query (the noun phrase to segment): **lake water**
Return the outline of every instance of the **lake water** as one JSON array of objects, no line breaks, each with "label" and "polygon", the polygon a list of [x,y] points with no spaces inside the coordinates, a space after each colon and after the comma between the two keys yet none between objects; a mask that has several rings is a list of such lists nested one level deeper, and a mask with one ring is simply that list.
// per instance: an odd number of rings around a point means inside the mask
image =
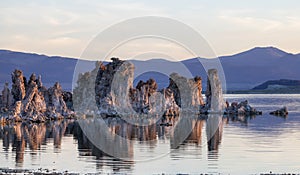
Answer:
[{"label": "lake water", "polygon": [[[173,126],[162,126],[154,124],[161,122],[155,120],[150,125],[132,125],[121,119],[92,120],[88,119],[76,121],[72,120],[58,121],[48,123],[34,124],[22,123],[0,126],[0,167],[33,169],[44,168],[52,170],[85,173],[93,173],[97,172],[108,173],[147,174],[169,174],[182,173],[197,174],[201,173],[218,174],[255,174],[271,172],[284,173],[300,173],[300,95],[226,95],[226,99],[230,102],[243,100],[247,99],[253,107],[263,111],[263,116],[249,117],[240,116],[236,117],[210,116],[206,118],[184,114],[177,118],[168,120]],[[290,112],[287,118],[272,116],[267,113],[282,107],[287,106]],[[115,157],[110,156],[106,153],[115,155]]]}]

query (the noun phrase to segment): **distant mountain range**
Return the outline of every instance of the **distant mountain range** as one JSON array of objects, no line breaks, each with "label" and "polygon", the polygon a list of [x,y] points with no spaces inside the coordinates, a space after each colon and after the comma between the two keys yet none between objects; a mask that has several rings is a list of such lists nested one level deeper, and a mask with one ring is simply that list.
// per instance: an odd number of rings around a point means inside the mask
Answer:
[{"label": "distant mountain range", "polygon": [[[235,55],[218,57],[221,63],[225,74],[227,89],[232,90],[242,90],[251,89],[260,84],[268,80],[289,79],[300,80],[300,54],[291,54],[274,47],[257,47],[252,49]],[[22,69],[24,73],[27,77],[33,72],[42,75],[43,82],[46,84],[51,84],[57,81],[62,83],[63,87],[70,90],[73,77],[74,69],[78,60],[75,58],[70,58],[54,56],[52,57],[37,54],[17,52],[5,50],[0,50],[0,86],[3,86],[3,82],[11,82],[10,74],[15,69]],[[145,79],[152,77],[157,80],[160,89],[168,84],[168,74],[174,72],[178,72],[188,77],[190,72],[193,76],[198,75],[202,76],[205,84],[206,82],[206,73],[201,63],[212,64],[218,59],[193,58],[178,62],[174,62],[162,59],[153,59],[145,61],[131,60],[137,69],[135,73],[138,79]],[[94,65],[94,62],[90,61],[79,61],[84,63]]]},{"label": "distant mountain range", "polygon": [[252,90],[259,90],[276,89],[281,89],[285,88],[298,87],[300,88],[300,80],[293,80],[282,79],[278,80],[271,80],[267,81],[264,83],[253,88]]}]

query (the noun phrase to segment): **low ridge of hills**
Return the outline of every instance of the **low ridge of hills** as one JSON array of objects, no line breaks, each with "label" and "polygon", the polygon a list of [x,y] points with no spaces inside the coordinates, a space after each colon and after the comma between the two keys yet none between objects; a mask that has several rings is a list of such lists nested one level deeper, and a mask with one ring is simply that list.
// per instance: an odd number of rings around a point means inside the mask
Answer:
[{"label": "low ridge of hills", "polygon": [[[146,79],[151,77],[157,80],[160,89],[168,84],[168,75],[172,72],[178,72],[183,75],[191,77],[197,75],[203,76],[203,83],[206,84],[206,73],[203,65],[213,65],[218,62],[224,70],[224,74],[226,81],[227,90],[247,90],[255,88],[262,88],[264,82],[271,80],[300,80],[300,54],[291,54],[274,47],[257,47],[244,52],[229,56],[222,56],[217,59],[194,58],[185,60],[178,62],[174,62],[162,59],[152,59],[144,61],[136,60],[131,60],[135,66],[135,76],[139,79]],[[55,56],[50,56],[28,53],[17,52],[6,50],[0,50],[0,87],[2,87],[5,82],[10,82],[11,76],[11,72],[15,69],[22,69],[26,77],[33,73],[42,75],[43,82],[51,84],[57,81],[60,82],[65,89],[71,89],[74,70],[78,59]],[[94,65],[94,61],[82,61],[93,65]]]}]

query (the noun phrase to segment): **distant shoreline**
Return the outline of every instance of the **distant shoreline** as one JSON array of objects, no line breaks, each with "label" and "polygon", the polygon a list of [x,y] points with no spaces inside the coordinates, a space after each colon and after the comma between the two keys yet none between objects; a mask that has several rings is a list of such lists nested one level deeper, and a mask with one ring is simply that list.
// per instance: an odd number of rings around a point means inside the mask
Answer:
[{"label": "distant shoreline", "polygon": [[255,89],[247,90],[229,90],[225,93],[230,94],[300,94],[300,87],[287,87],[285,88],[268,89],[264,89],[254,90]]}]

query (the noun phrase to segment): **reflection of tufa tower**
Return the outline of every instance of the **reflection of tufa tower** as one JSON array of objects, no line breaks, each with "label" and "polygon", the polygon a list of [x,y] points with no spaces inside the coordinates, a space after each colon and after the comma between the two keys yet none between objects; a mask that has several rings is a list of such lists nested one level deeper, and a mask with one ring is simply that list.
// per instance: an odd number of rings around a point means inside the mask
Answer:
[{"label": "reflection of tufa tower", "polygon": [[214,150],[218,151],[219,143],[220,145],[222,137],[223,129],[223,120],[221,115],[209,115],[208,120],[207,118],[206,131],[207,137],[208,151],[212,151]]}]

